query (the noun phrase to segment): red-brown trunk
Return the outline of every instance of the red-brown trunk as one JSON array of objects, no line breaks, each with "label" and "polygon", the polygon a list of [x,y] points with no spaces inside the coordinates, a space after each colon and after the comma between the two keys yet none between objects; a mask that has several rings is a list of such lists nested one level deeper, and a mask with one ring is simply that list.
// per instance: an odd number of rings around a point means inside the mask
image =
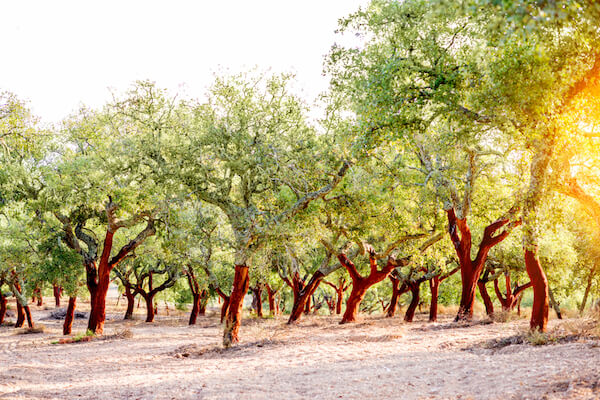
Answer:
[{"label": "red-brown trunk", "polygon": [[153,301],[154,295],[149,294],[145,296],[144,295],[144,299],[146,304],[147,313],[145,322],[153,322],[156,311]]},{"label": "red-brown trunk", "polygon": [[396,308],[397,310],[398,300],[401,294],[399,289],[399,285],[400,281],[399,279],[390,275],[389,279],[392,283],[392,294],[389,305],[387,310],[386,317],[390,318],[395,316]]},{"label": "red-brown trunk", "polygon": [[25,314],[29,328],[32,329],[34,328],[34,324],[32,318],[30,310],[30,307],[27,305],[22,307]]},{"label": "red-brown trunk", "polygon": [[491,317],[494,313],[494,308],[492,300],[487,291],[486,284],[482,281],[478,281],[477,285],[481,296],[482,296],[486,311],[486,314]]},{"label": "red-brown trunk", "polygon": [[420,297],[420,283],[412,283],[412,282],[408,284],[412,295],[411,301],[407,310],[405,314],[404,321],[407,322],[413,322],[415,312],[419,303]]},{"label": "red-brown trunk", "polygon": [[263,318],[262,303],[262,287],[259,285],[256,286],[258,287],[252,288],[254,299],[253,303],[254,303],[255,308],[256,312],[258,318]]},{"label": "red-brown trunk", "polygon": [[525,261],[526,269],[533,286],[534,297],[530,325],[532,330],[536,329],[542,332],[545,332],[547,328],[548,314],[549,310],[548,291],[548,284],[546,276],[540,264],[539,260],[535,251],[525,250]]},{"label": "red-brown trunk", "polygon": [[439,289],[440,281],[439,276],[436,276],[429,280],[430,291],[431,293],[431,300],[429,314],[429,322],[436,322],[438,314],[438,305]]},{"label": "red-brown trunk", "polygon": [[200,303],[200,295],[194,293],[193,296],[193,304],[189,320],[189,325],[193,325],[196,324],[197,316],[199,311]]},{"label": "red-brown trunk", "polygon": [[478,278],[478,276],[469,271],[470,267],[461,265],[461,285],[462,289],[458,312],[455,321],[462,321],[471,320],[473,315],[473,309]]},{"label": "red-brown trunk", "polygon": [[61,297],[62,288],[60,286],[54,285],[53,286],[53,294],[55,301],[55,305],[56,307],[60,307],[60,303]]},{"label": "red-brown trunk", "polygon": [[304,310],[309,299],[317,289],[320,283],[324,277],[323,273],[317,270],[313,275],[308,283],[302,290],[295,299],[291,313],[287,323],[289,324],[297,322],[301,317]]},{"label": "red-brown trunk", "polygon": [[346,309],[341,321],[340,320],[340,324],[342,324],[356,321],[358,314],[360,304],[364,297],[368,288],[371,286],[363,280],[355,280],[349,297],[346,304]]},{"label": "red-brown trunk", "polygon": [[4,322],[5,314],[6,316],[7,304],[7,299],[0,291],[0,325]]},{"label": "red-brown trunk", "polygon": [[312,296],[309,296],[306,302],[305,308],[304,310],[304,314],[307,315],[309,314],[312,306],[311,304]]},{"label": "red-brown trunk", "polygon": [[225,348],[229,347],[233,344],[239,342],[239,331],[241,323],[243,302],[244,298],[248,291],[249,285],[249,278],[248,267],[245,265],[236,265],[232,292],[229,299],[229,305],[226,317],[223,339],[223,344]]},{"label": "red-brown trunk", "polygon": [[15,324],[15,328],[19,328],[23,326],[25,320],[25,316],[22,305],[21,305],[19,301],[17,299],[16,303],[17,313],[17,319]]},{"label": "red-brown trunk", "polygon": [[67,335],[71,334],[72,330],[72,325],[74,318],[74,314],[76,306],[76,297],[72,295],[69,299],[68,305],[65,318],[63,325],[63,335]]},{"label": "red-brown trunk", "polygon": [[275,306],[275,292],[271,289],[269,285],[267,284],[266,286],[268,298],[269,307],[269,311],[270,315],[274,316],[278,314],[277,310]]}]

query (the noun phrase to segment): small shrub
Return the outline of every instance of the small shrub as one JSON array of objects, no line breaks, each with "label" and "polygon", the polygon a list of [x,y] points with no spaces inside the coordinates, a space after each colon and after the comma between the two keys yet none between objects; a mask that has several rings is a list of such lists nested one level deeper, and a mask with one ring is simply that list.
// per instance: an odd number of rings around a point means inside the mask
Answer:
[{"label": "small shrub", "polygon": [[536,329],[534,330],[529,330],[525,336],[525,340],[530,344],[536,346],[545,345],[549,343],[550,342],[550,338],[548,334],[540,331],[541,330]]}]

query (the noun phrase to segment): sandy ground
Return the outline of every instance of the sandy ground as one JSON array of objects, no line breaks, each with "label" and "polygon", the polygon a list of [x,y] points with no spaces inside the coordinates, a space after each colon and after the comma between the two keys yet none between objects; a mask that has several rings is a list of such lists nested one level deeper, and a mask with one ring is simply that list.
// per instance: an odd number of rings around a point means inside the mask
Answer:
[{"label": "sandy ground", "polygon": [[[418,315],[418,322],[406,324],[399,318],[366,317],[357,324],[338,325],[339,317],[308,316],[298,326],[286,326],[284,318],[260,320],[246,317],[242,330],[242,343],[233,349],[224,351],[219,347],[221,329],[216,316],[200,317],[197,326],[186,326],[187,316],[173,311],[167,316],[162,309],[155,323],[147,324],[140,320],[121,322],[121,311],[111,307],[106,328],[107,335],[129,330],[134,336],[70,344],[52,344],[61,338],[61,321],[41,320],[54,309],[33,306],[34,318],[45,327],[45,333],[17,335],[13,327],[0,326],[0,399],[341,399],[599,399],[600,392],[600,342],[591,339],[541,346],[518,344],[497,348],[486,348],[491,340],[510,337],[526,329],[527,321],[457,326],[444,316],[439,324],[424,322],[425,315]],[[85,329],[85,320],[76,320],[74,327],[75,334]]]}]

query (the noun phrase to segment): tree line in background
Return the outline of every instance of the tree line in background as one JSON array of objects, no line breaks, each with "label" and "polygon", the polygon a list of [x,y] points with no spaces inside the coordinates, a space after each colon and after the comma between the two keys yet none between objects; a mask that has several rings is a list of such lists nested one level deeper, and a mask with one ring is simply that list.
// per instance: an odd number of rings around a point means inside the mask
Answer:
[{"label": "tree line in background", "polygon": [[340,21],[340,32],[360,38],[360,47],[332,46],[324,67],[332,82],[318,103],[321,118],[309,118],[309,106],[293,92],[290,76],[249,73],[217,78],[203,101],[178,98],[148,81],[139,82],[98,110],[84,108],[55,127],[43,127],[16,95],[3,93],[0,100],[0,322],[4,317],[8,295],[16,297],[19,327],[26,321],[33,327],[28,301],[52,289],[57,300],[63,292],[69,299],[63,332],[69,335],[78,296],[90,296],[89,331],[102,335],[109,284],[114,279],[127,299],[126,319],[132,317],[136,296],[147,303],[147,322],[153,321],[157,296],[193,305],[189,323],[193,324],[212,298],[220,301],[225,347],[238,341],[244,297],[252,292],[256,313],[262,315],[263,297],[273,315],[286,310],[291,324],[310,311],[327,308],[345,323],[356,321],[358,313],[380,310],[393,317],[404,292],[412,294],[404,319],[411,322],[423,296],[430,306],[430,321],[436,321],[439,294],[445,304],[458,304],[457,321],[471,319],[477,295],[491,316],[495,308],[488,291],[493,290],[504,312],[519,307],[525,291],[532,289],[531,329],[546,330],[550,304],[560,313],[560,303],[583,309],[598,294],[598,239],[600,220],[597,183],[600,58],[600,7],[595,1],[374,0],[369,6]]}]

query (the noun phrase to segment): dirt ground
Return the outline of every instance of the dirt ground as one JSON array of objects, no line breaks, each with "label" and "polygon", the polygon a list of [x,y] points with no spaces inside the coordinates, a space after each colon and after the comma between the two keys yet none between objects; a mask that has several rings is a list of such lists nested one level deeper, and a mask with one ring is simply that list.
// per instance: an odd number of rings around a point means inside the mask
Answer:
[{"label": "dirt ground", "polygon": [[[339,317],[309,316],[296,326],[286,326],[285,318],[267,319],[244,318],[240,345],[225,352],[219,347],[221,330],[218,319],[214,314],[199,318],[198,325],[188,327],[186,314],[160,309],[155,323],[147,324],[142,320],[122,321],[122,310],[110,307],[106,329],[107,339],[81,343],[55,344],[61,337],[61,321],[45,319],[55,307],[32,307],[34,319],[45,326],[45,333],[17,334],[13,327],[0,326],[0,399],[504,399],[600,399],[600,343],[596,339],[578,338],[552,345],[508,344],[527,328],[527,321],[522,319],[513,322],[459,326],[451,322],[450,316],[443,316],[440,323],[431,324],[425,321],[426,315],[417,315],[417,322],[406,324],[399,318],[365,317],[358,324],[338,325]],[[86,320],[75,320],[74,334],[84,332]],[[563,324],[577,325],[581,321],[571,320],[565,322],[551,321],[552,330]]]}]

